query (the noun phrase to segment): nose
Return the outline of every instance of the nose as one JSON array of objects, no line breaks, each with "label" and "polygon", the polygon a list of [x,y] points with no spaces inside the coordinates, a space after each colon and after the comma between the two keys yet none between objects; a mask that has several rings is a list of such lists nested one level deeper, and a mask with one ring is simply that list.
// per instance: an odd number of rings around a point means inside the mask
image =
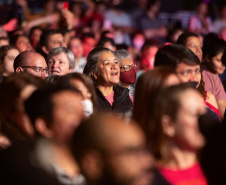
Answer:
[{"label": "nose", "polygon": [[113,63],[111,66],[112,69],[118,69],[119,67],[120,66],[116,63]]},{"label": "nose", "polygon": [[60,46],[67,47],[65,42],[63,40],[60,44]]},{"label": "nose", "polygon": [[43,71],[41,74],[41,78],[44,79],[46,79],[48,75],[47,76],[47,72]]},{"label": "nose", "polygon": [[199,82],[197,75],[193,73],[191,73],[189,78],[189,82]]}]

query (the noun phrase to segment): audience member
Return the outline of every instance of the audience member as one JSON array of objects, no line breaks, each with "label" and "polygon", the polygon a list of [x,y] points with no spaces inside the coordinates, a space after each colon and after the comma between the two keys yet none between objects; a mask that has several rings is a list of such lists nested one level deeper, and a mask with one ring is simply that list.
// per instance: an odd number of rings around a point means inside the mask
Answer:
[{"label": "audience member", "polygon": [[38,50],[46,59],[46,55],[54,48],[62,46],[66,47],[66,45],[63,34],[58,30],[47,30],[41,35],[39,45],[40,48]]},{"label": "audience member", "polygon": [[167,36],[167,29],[166,27],[161,20],[162,19],[159,19],[157,15],[160,9],[161,1],[159,0],[152,0],[154,1],[149,1],[146,11],[145,16],[141,18],[140,23],[141,24],[141,28],[146,39],[159,39],[160,42],[163,37],[163,41],[164,43]]},{"label": "audience member", "polygon": [[65,184],[74,184],[72,185],[84,184],[84,177],[80,174],[78,165],[72,154],[70,147],[72,141],[72,137],[74,132],[80,123],[83,118],[83,109],[81,101],[82,100],[78,90],[70,86],[59,84],[55,86],[48,86],[37,90],[29,97],[25,103],[25,109],[37,133],[41,136],[36,142],[36,148],[33,154],[33,159],[35,163],[43,168],[47,172],[52,175],[56,176],[60,183]]},{"label": "audience member", "polygon": [[136,83],[137,71],[137,64],[133,62],[132,58],[131,58],[130,54],[127,50],[123,49],[119,50],[117,50],[114,52],[115,56],[119,63],[120,71],[120,84],[121,86],[129,89],[129,94],[134,98],[135,89],[133,85]]},{"label": "audience member", "polygon": [[[35,89],[39,88],[43,85],[43,81],[39,78],[25,73],[19,74],[14,74],[4,79],[0,86],[0,96],[2,99],[0,105],[0,110],[1,130],[0,128],[1,135],[3,135],[9,139],[10,143],[17,141],[15,140],[31,139],[35,137],[35,133],[33,127],[30,122],[28,116],[26,115],[23,103],[32,93]],[[0,143],[0,148],[2,148],[2,143]]]},{"label": "audience member", "polygon": [[8,76],[12,73],[14,73],[14,69],[13,66],[15,58],[19,55],[19,51],[15,46],[9,45],[4,46],[0,47],[0,72],[1,70],[0,74],[2,74],[4,76]]},{"label": "audience member", "polygon": [[65,75],[74,71],[75,65],[75,61],[73,53],[68,49],[64,47],[57,47],[53,49],[48,53],[47,58],[48,69],[49,75]]},{"label": "audience member", "polygon": [[96,87],[97,99],[97,112],[109,112],[115,114],[124,115],[128,111],[129,111],[132,106],[132,101],[129,95],[129,90],[118,85],[119,81],[120,70],[118,62],[113,53],[110,49],[104,48],[94,48],[89,54],[87,58],[87,63],[84,70],[84,73],[92,78],[94,82]]},{"label": "audience member", "polygon": [[171,184],[179,184],[183,183],[190,184],[196,183],[202,185],[207,185],[207,180],[200,166],[197,155],[198,151],[205,145],[205,139],[199,130],[199,126],[198,121],[200,116],[206,114],[206,109],[201,95],[189,85],[185,84],[181,84],[176,86],[172,86],[164,90],[157,95],[154,106],[159,108],[154,109],[153,117],[150,117],[147,129],[148,137],[148,142],[156,159],[155,165],[161,175]]},{"label": "audience member", "polygon": [[73,150],[82,172],[86,178],[87,185],[91,185],[95,184],[104,185],[108,184],[115,185],[149,185],[153,180],[153,175],[150,170],[152,166],[153,162],[152,158],[146,149],[145,140],[144,136],[141,130],[134,122],[128,123],[120,119],[108,116],[98,115],[82,123],[78,128],[75,133],[73,141]]},{"label": "audience member", "polygon": [[17,73],[26,72],[44,79],[47,77],[47,65],[45,60],[43,56],[40,54],[34,51],[29,50],[21,53],[15,58],[13,66],[14,68],[14,72]]},{"label": "audience member", "polygon": [[220,17],[213,22],[214,33],[215,31],[217,34],[221,34],[219,33],[223,30],[222,29],[226,27],[226,4],[223,4],[220,8]]},{"label": "audience member", "polygon": [[136,84],[135,93],[134,103],[133,114],[133,118],[144,130],[146,134],[146,130],[148,123],[148,119],[153,116],[154,112],[154,109],[159,109],[156,107],[154,107],[154,102],[158,93],[163,89],[167,87],[168,86],[176,85],[180,83],[179,79],[174,69],[172,69],[166,66],[163,66],[159,67],[154,68],[156,69],[146,71],[146,72],[139,77]]},{"label": "audience member", "polygon": [[86,60],[84,56],[84,52],[81,40],[79,39],[81,38],[76,37],[72,37],[70,41],[69,42],[68,48],[71,50],[74,55],[75,61],[75,67],[73,72],[78,72],[83,73],[84,68],[86,64]]},{"label": "audience member", "polygon": [[[225,94],[221,81],[219,77],[211,73],[204,69],[204,71],[201,67],[202,73],[202,79],[204,83],[204,89],[200,91],[207,91],[208,95],[207,96],[211,97],[210,93],[212,93],[215,97],[217,101],[217,105],[221,115],[221,120],[224,116],[224,112],[225,108],[224,103],[224,98],[225,100],[224,94]],[[187,32],[187,33],[182,34],[178,39],[177,43],[185,46],[189,49],[199,58],[202,63],[203,61],[204,63],[205,59],[203,59],[203,53],[201,48],[201,44],[199,38],[196,34],[191,32]],[[213,98],[208,98],[207,101],[211,99]],[[221,43],[221,49],[223,45]],[[213,34],[208,34],[211,35]],[[217,48],[219,47],[214,47]]]},{"label": "audience member", "polygon": [[20,52],[20,53],[24,51],[30,50],[34,50],[33,49],[29,40],[27,36],[26,35],[22,35],[18,34],[19,35],[16,35],[11,38],[10,39],[11,44],[17,47]]},{"label": "audience member", "polygon": [[197,9],[197,13],[190,18],[188,26],[188,30],[189,32],[193,32],[197,34],[201,34],[205,35],[213,31],[212,21],[208,15],[208,4],[206,2],[202,1],[200,1],[197,6],[196,11]]},{"label": "audience member", "polygon": [[66,84],[70,84],[71,85],[80,91],[82,98],[82,103],[84,111],[84,114],[87,118],[95,112],[96,102],[96,94],[93,82],[89,77],[83,74],[79,73],[69,73],[61,78],[60,80],[59,78],[60,83]]}]

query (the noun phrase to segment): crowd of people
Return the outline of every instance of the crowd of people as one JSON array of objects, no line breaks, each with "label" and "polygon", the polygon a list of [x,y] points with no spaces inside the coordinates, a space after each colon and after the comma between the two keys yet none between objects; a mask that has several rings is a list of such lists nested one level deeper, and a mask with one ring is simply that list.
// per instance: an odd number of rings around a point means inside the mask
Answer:
[{"label": "crowd of people", "polygon": [[26,0],[15,0],[13,19],[0,27],[0,184],[9,185],[142,185],[226,185],[226,114],[226,81],[224,76],[226,63],[226,4],[221,6],[221,17],[213,22],[208,15],[208,5],[206,1],[197,2],[197,13],[191,17],[186,30],[177,27],[172,31],[158,16],[161,5],[161,0],[135,0],[136,6],[131,12],[123,9],[122,0],[102,1],[98,2],[90,0],[73,0],[69,1],[47,0],[43,5],[41,13],[34,13]]}]

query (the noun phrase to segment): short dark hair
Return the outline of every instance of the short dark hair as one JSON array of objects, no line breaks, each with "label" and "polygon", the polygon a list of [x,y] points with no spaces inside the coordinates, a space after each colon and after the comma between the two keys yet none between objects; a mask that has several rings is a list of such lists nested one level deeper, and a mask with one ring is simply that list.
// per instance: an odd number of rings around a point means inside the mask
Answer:
[{"label": "short dark hair", "polygon": [[187,39],[190,37],[194,37],[198,38],[200,37],[196,34],[192,32],[184,32],[186,33],[182,33],[178,38],[177,43],[178,44],[185,46],[187,43]]},{"label": "short dark hair", "polygon": [[60,30],[56,30],[52,29],[53,30],[48,30],[46,31],[41,35],[39,43],[40,47],[45,46],[47,47],[48,45],[49,38],[51,35],[58,34],[62,34],[63,35],[61,31]]},{"label": "short dark hair", "polygon": [[35,91],[25,102],[25,109],[30,119],[32,124],[34,124],[36,119],[39,117],[43,118],[46,121],[47,127],[48,125],[49,127],[53,120],[53,112],[54,106],[53,97],[54,95],[64,91],[70,91],[75,93],[79,95],[80,97],[80,92],[76,89],[74,87],[62,84],[56,84],[58,85],[50,86],[47,85]]},{"label": "short dark hair", "polygon": [[100,39],[96,46],[97,47],[104,47],[104,44],[108,42],[111,42],[109,43],[113,46],[116,46],[114,40],[112,38],[106,37],[104,37]]},{"label": "short dark hair", "polygon": [[210,59],[219,54],[220,53],[224,52],[224,51],[226,48],[226,43],[223,39],[219,39],[217,35],[215,33],[211,33],[209,34],[204,37],[203,44],[203,54],[204,62],[206,62],[206,57],[208,57]]},{"label": "short dark hair", "polygon": [[177,68],[179,63],[183,63],[191,66],[198,65],[200,65],[200,61],[196,55],[190,50],[184,46],[180,45],[172,44],[163,47],[159,49],[156,55],[155,60],[154,66],[168,66],[173,68]]}]

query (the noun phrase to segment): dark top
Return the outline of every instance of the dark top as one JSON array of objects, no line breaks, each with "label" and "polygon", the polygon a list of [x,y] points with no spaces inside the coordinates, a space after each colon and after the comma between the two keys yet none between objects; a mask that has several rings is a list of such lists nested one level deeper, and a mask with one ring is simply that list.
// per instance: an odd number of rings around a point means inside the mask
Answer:
[{"label": "dark top", "polygon": [[128,89],[120,86],[121,85],[114,85],[113,89],[114,91],[114,101],[112,106],[104,96],[102,92],[96,87],[97,99],[97,112],[104,112],[116,114],[121,116],[125,116],[123,115],[132,108],[133,104],[130,98]]}]

